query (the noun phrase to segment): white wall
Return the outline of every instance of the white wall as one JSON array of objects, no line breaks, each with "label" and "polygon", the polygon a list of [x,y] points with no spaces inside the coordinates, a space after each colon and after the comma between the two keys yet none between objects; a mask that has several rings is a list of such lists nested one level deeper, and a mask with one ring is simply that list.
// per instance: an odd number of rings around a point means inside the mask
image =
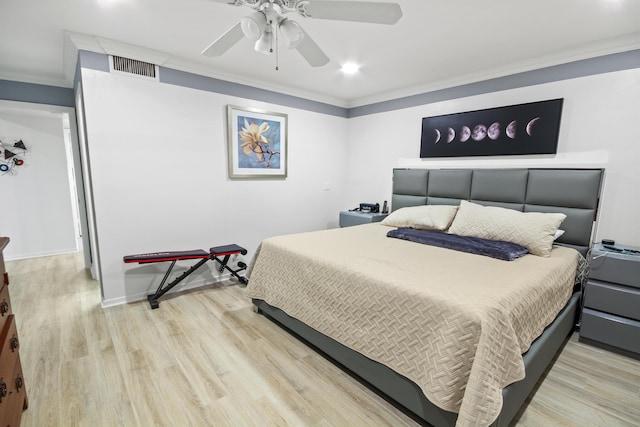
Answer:
[{"label": "white wall", "polygon": [[[600,209],[597,239],[612,238],[621,243],[640,246],[640,228],[634,224],[640,208],[640,179],[636,174],[640,146],[635,143],[634,121],[640,108],[640,70],[628,70],[457,99],[349,119],[124,76],[86,69],[82,73],[102,272],[104,305],[139,299],[156,288],[167,264],[140,266],[124,265],[123,255],[164,250],[206,249],[220,244],[237,243],[250,250],[244,260],[250,260],[261,239],[274,235],[336,227],[338,211],[355,206],[359,201],[380,202],[390,199],[393,167],[606,167],[605,187]],[[418,159],[422,117],[558,98],[565,98],[557,155],[424,160]],[[228,180],[227,175],[226,104],[245,106],[289,114],[289,177],[285,180]],[[185,282],[184,288],[218,281],[215,271],[204,268]],[[330,191],[324,191],[325,183],[330,183]]]},{"label": "white wall", "polygon": [[0,139],[7,145],[11,145],[21,138],[28,147],[24,165],[13,169],[15,173],[0,175],[0,235],[11,237],[11,241],[4,252],[5,259],[10,260],[58,254],[77,251],[76,235],[74,224],[62,119],[60,115],[42,111],[16,110],[12,111],[4,108],[0,111]]},{"label": "white wall", "polygon": [[[274,235],[336,227],[344,191],[340,185],[345,182],[347,150],[347,119],[301,110],[98,71],[82,69],[88,144],[101,263],[104,304],[109,305],[140,298],[157,287],[167,264],[140,266],[122,263],[123,255],[170,250],[208,249],[212,246],[236,243],[250,250],[244,260],[250,260],[261,239]],[[229,180],[227,176],[226,104],[257,108],[288,114],[288,178],[284,180]],[[185,287],[215,282],[215,273],[204,267],[185,282]],[[330,190],[324,190],[326,183],[330,183]]]},{"label": "white wall", "polygon": [[[378,201],[390,198],[392,169],[396,167],[430,167],[441,168],[456,167],[606,167],[604,192],[600,207],[598,228],[596,239],[611,238],[620,243],[640,246],[640,227],[637,223],[640,212],[640,145],[637,126],[640,109],[640,68],[486,94],[349,119],[348,162],[345,203],[360,200]],[[557,156],[523,156],[434,160],[419,160],[421,119],[425,117],[564,97],[563,109]]]}]

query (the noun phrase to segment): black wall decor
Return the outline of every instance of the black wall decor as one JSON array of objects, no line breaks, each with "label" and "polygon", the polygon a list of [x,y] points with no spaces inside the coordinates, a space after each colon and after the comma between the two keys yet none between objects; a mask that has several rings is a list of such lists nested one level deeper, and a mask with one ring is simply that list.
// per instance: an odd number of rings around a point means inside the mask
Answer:
[{"label": "black wall decor", "polygon": [[420,158],[443,157],[479,156],[542,154],[556,154],[563,98],[544,101],[423,118],[422,123],[421,148]]}]

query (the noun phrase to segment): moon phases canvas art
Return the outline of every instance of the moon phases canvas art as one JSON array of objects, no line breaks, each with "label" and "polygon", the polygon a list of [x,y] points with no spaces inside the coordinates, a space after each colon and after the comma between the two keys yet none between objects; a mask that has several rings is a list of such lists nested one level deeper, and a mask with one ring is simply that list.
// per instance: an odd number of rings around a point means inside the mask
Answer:
[{"label": "moon phases canvas art", "polygon": [[[557,150],[563,99],[556,99],[499,107],[423,118],[420,154],[420,158],[443,157],[524,155],[547,154],[555,154]],[[438,144],[439,140],[447,138],[447,144]]]}]

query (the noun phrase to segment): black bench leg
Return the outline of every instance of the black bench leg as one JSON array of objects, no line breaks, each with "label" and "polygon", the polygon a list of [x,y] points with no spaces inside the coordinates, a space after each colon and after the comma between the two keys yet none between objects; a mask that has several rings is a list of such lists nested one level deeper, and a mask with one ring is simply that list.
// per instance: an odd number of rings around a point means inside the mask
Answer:
[{"label": "black bench leg", "polygon": [[175,279],[165,287],[163,289],[163,286],[167,279],[174,266],[176,261],[174,260],[170,266],[159,286],[155,293],[147,296],[149,302],[152,309],[155,309],[159,307],[159,303],[158,299],[178,284],[184,279],[197,269],[203,264],[207,262],[210,258],[204,258],[197,263],[191,267],[181,275]]},{"label": "black bench leg", "polygon": [[159,308],[159,302],[156,297],[155,294],[151,294],[147,296],[148,301],[150,305],[151,309],[155,309]]},{"label": "black bench leg", "polygon": [[222,261],[216,256],[214,256],[215,261],[216,261],[220,264],[219,271],[221,274],[225,269],[232,274],[232,276],[239,280],[243,284],[248,284],[248,279],[238,274],[241,271],[245,270],[248,266],[243,262],[238,262],[238,269],[234,270],[228,266],[228,262],[230,258],[230,255],[225,255]]},{"label": "black bench leg", "polygon": [[248,284],[248,279],[245,277],[238,274],[237,275],[238,272],[246,270],[247,266],[244,262],[238,262],[238,266],[239,268],[234,271],[232,271],[232,274],[242,283],[246,285]]}]

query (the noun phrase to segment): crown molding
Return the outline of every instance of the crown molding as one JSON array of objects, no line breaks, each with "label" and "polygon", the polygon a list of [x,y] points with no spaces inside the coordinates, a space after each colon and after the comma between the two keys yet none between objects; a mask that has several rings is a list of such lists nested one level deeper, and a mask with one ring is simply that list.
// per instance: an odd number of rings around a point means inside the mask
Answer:
[{"label": "crown molding", "polygon": [[177,70],[257,88],[277,92],[283,94],[329,104],[335,106],[346,108],[346,100],[330,97],[310,91],[293,90],[285,86],[268,85],[261,81],[239,78],[232,75],[216,72],[200,64],[157,51],[114,40],[72,32],[66,30],[64,49],[65,53],[64,62],[65,76],[70,86],[73,81],[77,61],[78,51],[82,50],[111,55],[121,56],[142,61]]},{"label": "crown molding", "polygon": [[592,43],[576,45],[570,49],[559,50],[549,55],[525,60],[502,67],[491,68],[460,76],[454,79],[448,79],[430,82],[427,84],[407,87],[397,90],[354,99],[347,101],[347,108],[359,107],[436,91],[478,82],[545,68],[598,57],[640,49],[640,31],[622,37],[607,39]]},{"label": "crown molding", "polygon": [[575,46],[570,49],[559,50],[549,55],[528,59],[506,66],[487,69],[461,76],[454,79],[446,79],[354,99],[341,99],[310,91],[298,90],[283,86],[266,84],[261,81],[239,78],[234,75],[217,72],[201,64],[186,60],[158,51],[113,40],[69,31],[65,31],[64,46],[64,79],[50,79],[6,73],[0,73],[0,79],[10,80],[64,87],[73,87],[79,49],[103,54],[123,56],[186,72],[248,86],[267,90],[343,108],[353,108],[386,102],[469,84],[587,59],[640,49],[640,31],[620,37]]},{"label": "crown molding", "polygon": [[235,76],[223,73],[215,72],[208,68],[194,62],[172,57],[164,65],[165,67],[198,75],[223,80],[229,82],[275,92],[285,95],[301,98],[312,101],[323,103],[342,108],[347,108],[347,101],[343,99],[328,96],[311,91],[295,90],[290,87],[268,84],[262,81],[239,78]]},{"label": "crown molding", "polygon": [[72,88],[72,83],[66,80],[66,78],[62,79],[58,79],[49,77],[38,76],[32,75],[27,75],[20,73],[4,72],[0,72],[0,80],[15,81],[15,82],[28,83],[40,85],[68,88]]}]

